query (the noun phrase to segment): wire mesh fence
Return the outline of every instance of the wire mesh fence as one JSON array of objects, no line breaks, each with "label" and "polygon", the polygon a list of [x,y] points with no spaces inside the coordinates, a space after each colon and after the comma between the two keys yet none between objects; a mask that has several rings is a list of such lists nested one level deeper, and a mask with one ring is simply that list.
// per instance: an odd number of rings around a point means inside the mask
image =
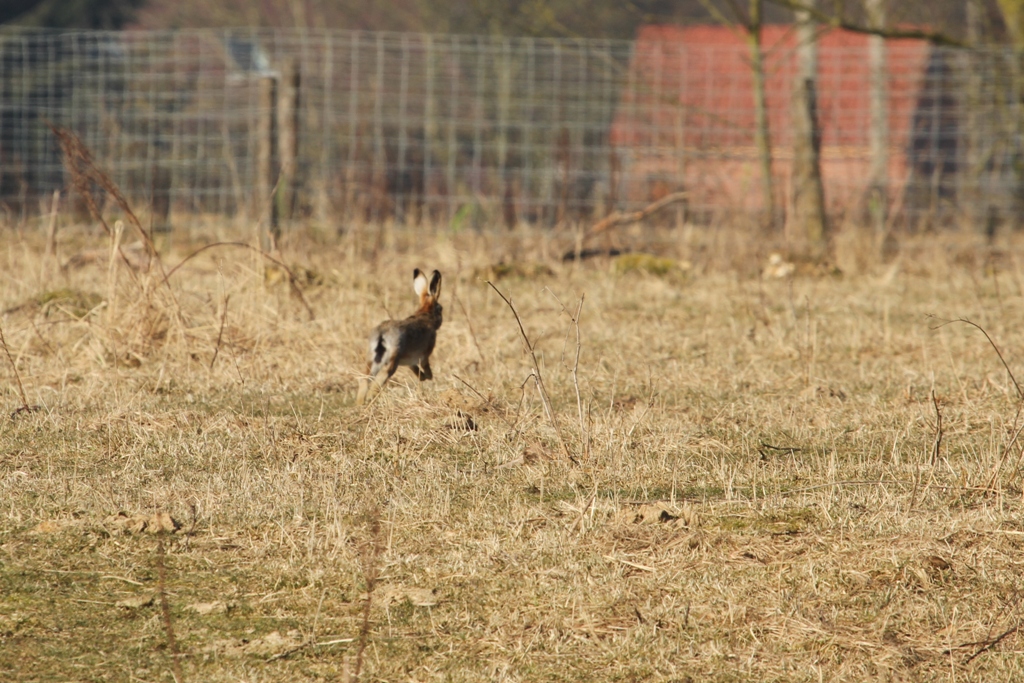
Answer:
[{"label": "wire mesh fence", "polygon": [[[362,32],[234,29],[161,32],[0,32],[0,207],[14,218],[37,213],[40,201],[68,184],[50,124],[75,130],[127,196],[160,226],[190,212],[288,219],[432,221],[479,226],[590,220],[616,210],[633,210],[670,192],[687,191],[686,217],[698,222],[761,211],[751,64],[746,44],[725,28],[649,28],[632,41],[525,39]],[[818,98],[822,168],[829,211],[834,217],[857,216],[870,202],[883,203],[891,221],[961,223],[1016,221],[1024,195],[1022,60],[1014,52],[951,50],[912,41],[889,42],[882,53],[884,116],[871,117],[869,38],[841,32],[824,33],[818,47]],[[795,63],[792,33],[782,26],[765,31],[766,105],[778,206],[785,208],[791,151],[790,100]]]}]

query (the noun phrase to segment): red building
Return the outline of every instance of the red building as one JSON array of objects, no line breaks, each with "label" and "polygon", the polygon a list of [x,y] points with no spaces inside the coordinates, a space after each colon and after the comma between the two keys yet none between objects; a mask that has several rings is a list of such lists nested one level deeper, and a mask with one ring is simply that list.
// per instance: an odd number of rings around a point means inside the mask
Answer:
[{"label": "red building", "polygon": [[[622,160],[624,184],[620,195],[634,200],[651,199],[670,190],[685,189],[691,193],[691,208],[755,210],[762,202],[755,138],[753,86],[749,47],[742,29],[707,26],[647,26],[640,30],[629,70],[627,87],[612,125],[610,140]],[[869,88],[868,35],[832,29],[819,36],[817,98],[822,144],[822,171],[829,210],[839,212],[857,203],[867,188],[869,165]],[[888,115],[890,200],[896,201],[911,171],[907,153],[915,146],[914,131],[919,125],[922,88],[928,73],[929,45],[917,40],[886,41],[886,82]],[[791,95],[796,65],[796,36],[792,26],[767,26],[763,32],[767,109],[773,152],[773,172],[780,201],[788,194],[791,153]]]}]

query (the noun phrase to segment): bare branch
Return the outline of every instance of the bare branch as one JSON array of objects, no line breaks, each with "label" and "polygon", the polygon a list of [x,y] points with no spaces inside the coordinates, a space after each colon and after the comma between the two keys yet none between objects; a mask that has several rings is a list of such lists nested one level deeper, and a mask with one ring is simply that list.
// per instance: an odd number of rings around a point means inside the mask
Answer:
[{"label": "bare branch", "polygon": [[13,371],[16,381],[22,403],[21,407],[12,415],[12,417],[22,412],[31,412],[37,408],[36,406],[29,406],[26,394],[15,362],[11,355],[3,334],[2,326],[0,326],[0,342]]},{"label": "bare branch", "polygon": [[626,213],[616,212],[611,214],[592,226],[587,232],[585,236],[589,236],[600,233],[621,224],[634,223],[642,220],[656,212],[674,203],[685,201],[689,196],[687,192],[674,192],[650,204],[639,211]]},{"label": "bare branch", "polygon": [[1000,350],[986,330],[978,324],[966,318],[959,318],[955,320],[943,320],[933,315],[927,317],[943,321],[930,329],[935,330],[947,325],[955,323],[964,323],[974,327],[982,332],[996,353],[1008,374],[1016,389],[1019,399],[1024,400],[1024,392],[1014,376],[1012,371],[1005,360]]},{"label": "bare branch", "polygon": [[[546,288],[549,293],[559,305],[564,313],[570,318],[571,326],[567,329],[565,338],[563,342],[562,357],[563,366],[569,371],[573,381],[578,411],[582,457],[588,460],[590,453],[590,437],[584,415],[583,405],[578,378],[578,372],[582,346],[582,342],[579,322],[584,301],[585,293],[581,296],[574,312],[566,308],[550,288]],[[568,341],[569,333],[573,328],[575,332],[575,352],[571,369],[565,360],[565,352]]]},{"label": "bare branch", "polygon": [[982,641],[963,645],[962,647],[982,645],[982,647],[965,660],[964,664],[969,663],[982,654],[996,647],[1001,642],[1008,637],[1018,632],[1021,626],[1020,622],[1014,625],[999,635],[987,641]]},{"label": "bare branch", "polygon": [[810,4],[796,0],[767,0],[774,4],[791,10],[805,12],[816,21],[827,26],[852,32],[878,36],[888,39],[913,39],[924,40],[936,45],[965,48],[971,47],[971,45],[949,35],[941,32],[919,29],[889,28],[864,25],[847,19],[842,13],[831,15]]},{"label": "bare branch", "polygon": [[230,295],[226,295],[224,299],[223,308],[221,315],[220,325],[214,354],[210,362],[209,369],[212,371],[220,350],[223,338],[223,335],[228,308],[228,303],[230,299]]},{"label": "bare branch", "polygon": [[254,251],[281,268],[286,272],[292,293],[298,298],[310,316],[310,320],[315,320],[315,314],[298,285],[298,279],[294,272],[284,263],[261,249],[244,242],[216,242],[204,246],[187,255],[176,265],[169,270],[164,277],[163,281],[165,285],[171,276],[186,263],[203,252],[211,248],[227,246],[242,248]]},{"label": "bare branch", "polygon": [[561,447],[568,459],[578,465],[576,458],[572,454],[562,435],[559,423],[551,405],[546,389],[544,385],[538,360],[533,347],[526,333],[519,315],[511,301],[490,281],[485,282],[492,288],[511,310],[516,320],[524,347],[531,359],[534,368],[533,375],[535,382],[541,397],[546,414],[555,431]]},{"label": "bare branch", "polygon": [[942,415],[939,403],[934,390],[931,390],[931,397],[936,416],[936,425],[931,460],[932,466],[937,462],[940,452],[940,448],[943,436]]},{"label": "bare branch", "polygon": [[739,15],[736,15],[735,19],[731,20],[727,17],[709,0],[697,0],[700,4],[716,21],[724,26],[737,36],[741,36],[741,32],[735,29],[737,25],[741,26],[745,29],[750,29],[745,23],[739,20]]}]

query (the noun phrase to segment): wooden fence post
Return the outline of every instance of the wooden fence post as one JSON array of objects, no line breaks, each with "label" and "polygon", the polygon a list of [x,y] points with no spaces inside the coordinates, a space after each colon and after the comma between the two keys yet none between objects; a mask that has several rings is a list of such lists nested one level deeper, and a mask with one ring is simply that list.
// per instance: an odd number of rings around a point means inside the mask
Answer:
[{"label": "wooden fence post", "polygon": [[[289,61],[282,75],[282,85],[278,105],[280,172],[280,178],[275,180],[277,189],[274,200],[276,207],[276,216],[290,221],[294,215],[297,190],[297,165],[299,128],[301,75],[299,62],[293,59]],[[279,237],[279,226],[274,237]]]},{"label": "wooden fence post", "polygon": [[[260,77],[258,107],[259,111],[258,130],[257,186],[256,197],[259,207],[257,214],[261,217],[260,224],[265,224],[270,235],[276,240],[279,236],[280,230],[277,204],[274,200],[274,189],[277,184],[279,175],[277,116],[277,74],[267,74]],[[261,231],[260,242],[267,247],[268,233]]]}]

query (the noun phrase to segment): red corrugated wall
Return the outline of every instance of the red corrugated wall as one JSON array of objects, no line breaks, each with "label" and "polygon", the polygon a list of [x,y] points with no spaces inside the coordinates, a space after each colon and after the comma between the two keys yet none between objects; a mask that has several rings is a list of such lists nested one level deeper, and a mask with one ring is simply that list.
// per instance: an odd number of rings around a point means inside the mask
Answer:
[{"label": "red corrugated wall", "polygon": [[[755,208],[760,202],[754,132],[753,84],[749,49],[743,31],[717,26],[645,26],[639,32],[626,87],[611,130],[610,142],[629,164],[633,182],[625,194],[633,199],[652,198],[665,189],[688,188],[699,202]],[[818,102],[822,141],[822,167],[827,199],[833,208],[849,205],[866,188],[868,171],[869,95],[868,35],[830,29],[820,36],[818,58]],[[929,48],[923,41],[895,40],[886,42],[890,187],[903,183],[907,175],[906,151],[917,101],[925,75]],[[789,176],[791,95],[796,59],[796,36],[791,26],[767,26],[763,31],[766,77],[766,100],[774,154],[773,172],[783,190]]]}]

